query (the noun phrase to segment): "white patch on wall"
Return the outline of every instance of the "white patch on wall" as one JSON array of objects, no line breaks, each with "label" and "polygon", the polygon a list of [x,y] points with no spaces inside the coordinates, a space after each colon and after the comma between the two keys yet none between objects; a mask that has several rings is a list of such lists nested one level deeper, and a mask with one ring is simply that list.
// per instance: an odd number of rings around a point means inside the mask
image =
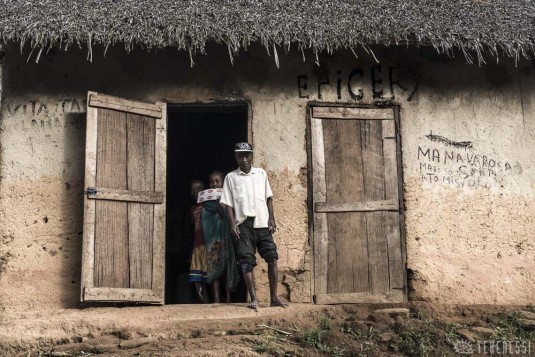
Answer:
[{"label": "white patch on wall", "polygon": [[71,176],[80,176],[84,164],[78,164],[83,147],[86,104],[86,99],[74,96],[56,97],[37,96],[33,98],[14,96],[3,100],[1,129],[2,133],[2,146],[11,153],[16,153],[16,160],[6,158],[2,163],[3,178],[9,180],[17,180],[23,177],[27,178],[38,179],[44,175],[48,176],[56,174]]},{"label": "white patch on wall", "polygon": [[432,132],[424,136],[418,146],[417,157],[421,182],[425,184],[452,187],[461,189],[470,188],[503,188],[508,184],[508,177],[522,173],[522,168],[519,162],[510,162],[496,155],[483,152],[478,149],[477,144],[469,140],[454,140]]}]

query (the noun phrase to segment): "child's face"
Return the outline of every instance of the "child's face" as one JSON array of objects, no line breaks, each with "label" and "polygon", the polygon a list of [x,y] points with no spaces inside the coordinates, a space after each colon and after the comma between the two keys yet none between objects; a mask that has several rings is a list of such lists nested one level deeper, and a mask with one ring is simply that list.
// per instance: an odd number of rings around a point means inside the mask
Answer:
[{"label": "child's face", "polygon": [[212,174],[209,178],[209,185],[211,189],[222,188],[223,186],[223,178],[218,174]]},{"label": "child's face", "polygon": [[196,201],[198,197],[198,194],[199,192],[204,190],[204,186],[202,182],[196,181],[195,181],[191,183],[191,192],[192,198]]}]

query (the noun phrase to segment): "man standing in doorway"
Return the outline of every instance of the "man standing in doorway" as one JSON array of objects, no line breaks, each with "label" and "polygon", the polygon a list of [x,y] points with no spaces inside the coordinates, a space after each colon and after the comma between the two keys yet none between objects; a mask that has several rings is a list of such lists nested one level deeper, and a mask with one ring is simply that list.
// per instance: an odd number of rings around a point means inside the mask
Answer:
[{"label": "man standing in doorway", "polygon": [[246,285],[251,301],[248,307],[255,309],[259,308],[254,283],[253,270],[256,265],[256,254],[257,248],[260,255],[268,264],[268,272],[271,300],[271,306],[288,307],[287,303],[277,295],[278,269],[277,263],[278,257],[277,249],[272,236],[276,229],[276,224],[273,212],[272,193],[265,169],[252,167],[253,155],[253,148],[249,143],[241,142],[235,145],[235,158],[239,167],[227,175],[224,183],[222,196],[220,202],[225,205],[228,214],[231,233],[237,240],[237,260],[243,272]]}]

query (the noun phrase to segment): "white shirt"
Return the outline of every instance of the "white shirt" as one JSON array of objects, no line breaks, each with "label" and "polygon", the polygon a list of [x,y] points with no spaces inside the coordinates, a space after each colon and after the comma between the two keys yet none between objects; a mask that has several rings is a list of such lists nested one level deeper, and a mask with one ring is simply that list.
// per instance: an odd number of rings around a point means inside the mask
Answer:
[{"label": "white shirt", "polygon": [[273,196],[266,172],[264,169],[251,167],[250,173],[246,174],[240,168],[227,174],[224,183],[222,196],[219,202],[234,208],[235,216],[235,223],[239,225],[245,221],[247,217],[254,217],[254,228],[268,228],[269,213],[267,206],[267,199]]}]

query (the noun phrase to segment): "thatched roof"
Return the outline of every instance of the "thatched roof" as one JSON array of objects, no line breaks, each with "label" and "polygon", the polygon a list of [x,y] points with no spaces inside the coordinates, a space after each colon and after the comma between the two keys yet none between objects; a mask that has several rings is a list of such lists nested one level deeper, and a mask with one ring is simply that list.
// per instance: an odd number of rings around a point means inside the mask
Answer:
[{"label": "thatched roof", "polygon": [[259,41],[270,49],[291,47],[316,51],[328,51],[376,44],[391,45],[396,43],[431,44],[441,51],[449,51],[454,48],[462,49],[469,60],[487,50],[497,56],[503,53],[512,57],[533,56],[535,47],[535,1],[528,0],[310,0],[51,0],[0,0],[0,35],[4,42],[30,43],[33,48],[46,50],[51,46],[59,46],[64,49],[74,44],[85,46],[91,51],[91,46],[121,43],[128,49],[137,46],[148,48],[174,47],[192,52],[202,52],[209,41],[227,44],[231,54],[255,41]]}]

